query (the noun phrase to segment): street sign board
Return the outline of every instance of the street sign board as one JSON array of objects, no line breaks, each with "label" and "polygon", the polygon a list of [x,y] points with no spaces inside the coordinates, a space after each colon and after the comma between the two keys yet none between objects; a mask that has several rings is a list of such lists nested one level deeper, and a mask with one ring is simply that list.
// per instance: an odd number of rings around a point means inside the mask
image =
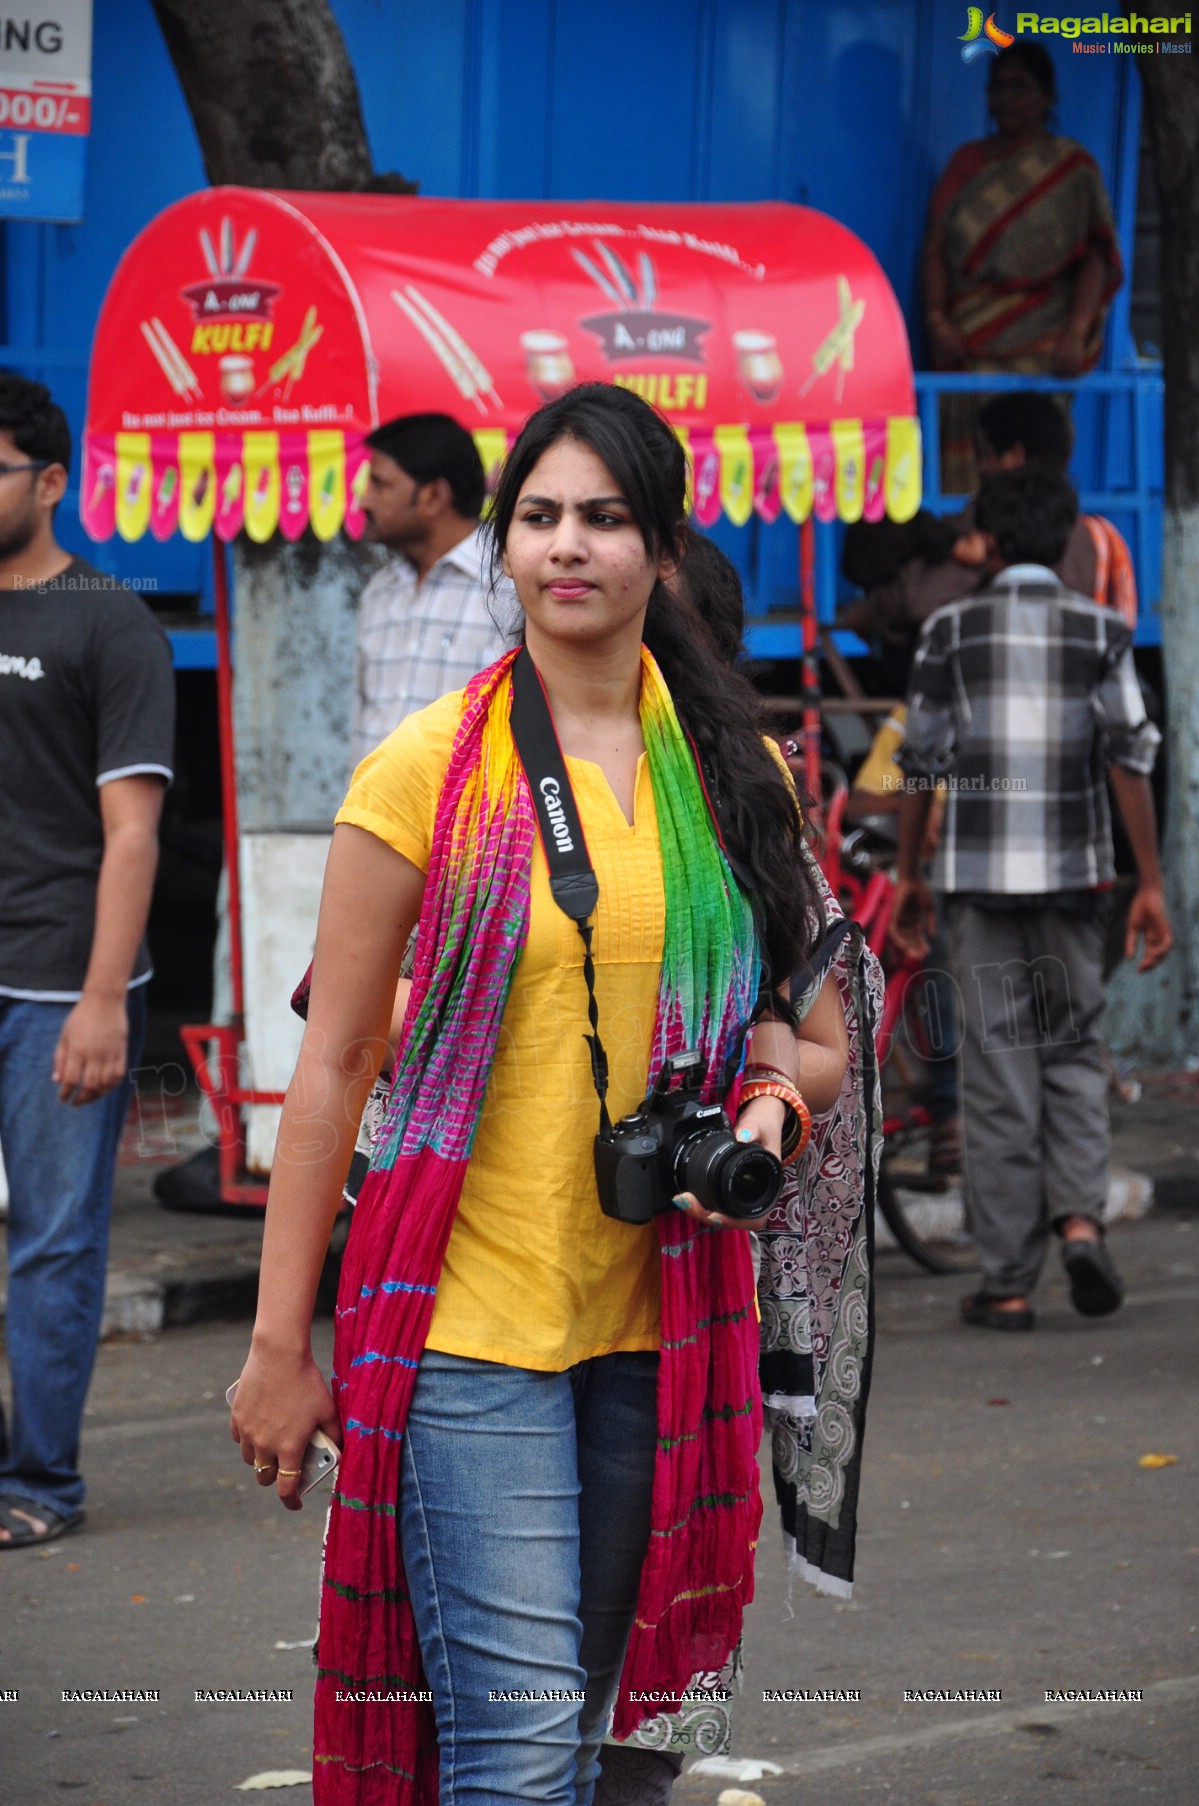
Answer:
[{"label": "street sign board", "polygon": [[83,219],[87,136],[90,129],[92,0],[30,0],[0,17],[0,217],[63,222]]}]

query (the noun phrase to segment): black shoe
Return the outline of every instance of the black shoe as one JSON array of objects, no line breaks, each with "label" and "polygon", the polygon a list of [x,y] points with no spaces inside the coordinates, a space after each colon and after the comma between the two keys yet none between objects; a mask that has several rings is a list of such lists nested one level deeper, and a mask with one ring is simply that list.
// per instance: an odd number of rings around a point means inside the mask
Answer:
[{"label": "black shoe", "polygon": [[1032,1331],[1036,1318],[1031,1307],[1026,1306],[1019,1310],[1007,1310],[998,1308],[1002,1301],[981,1292],[961,1299],[960,1312],[962,1321],[970,1326],[983,1327],[1010,1332]]},{"label": "black shoe", "polygon": [[1118,1310],[1124,1295],[1124,1285],[1103,1240],[1073,1238],[1064,1241],[1062,1255],[1070,1286],[1072,1303],[1077,1311],[1087,1316],[1103,1316]]}]

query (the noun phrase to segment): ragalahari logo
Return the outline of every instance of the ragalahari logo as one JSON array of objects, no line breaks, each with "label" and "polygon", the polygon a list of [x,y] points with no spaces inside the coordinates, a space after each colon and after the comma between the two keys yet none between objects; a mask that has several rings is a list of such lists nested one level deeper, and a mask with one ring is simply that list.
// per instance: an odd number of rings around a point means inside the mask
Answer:
[{"label": "ragalahari logo", "polygon": [[968,6],[967,11],[968,29],[961,37],[963,61],[968,64],[985,55],[998,55],[1000,51],[1009,48],[1015,41],[1015,37],[997,25],[994,12],[985,17],[980,6]]}]

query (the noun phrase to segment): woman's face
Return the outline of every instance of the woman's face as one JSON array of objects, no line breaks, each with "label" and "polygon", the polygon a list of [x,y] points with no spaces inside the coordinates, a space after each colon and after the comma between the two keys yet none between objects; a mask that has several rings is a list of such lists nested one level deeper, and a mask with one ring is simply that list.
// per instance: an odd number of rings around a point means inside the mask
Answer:
[{"label": "woman's face", "polygon": [[543,634],[549,640],[599,648],[625,636],[639,644],[647,604],[656,580],[674,574],[674,559],[649,555],[630,508],[608,468],[590,447],[574,439],[562,439],[550,447],[534,465],[521,489],[508,532],[503,561],[525,613],[531,643]]},{"label": "woman's face", "polygon": [[1015,61],[995,70],[988,88],[988,102],[990,114],[1001,137],[1018,138],[1043,128],[1051,103],[1028,70]]}]

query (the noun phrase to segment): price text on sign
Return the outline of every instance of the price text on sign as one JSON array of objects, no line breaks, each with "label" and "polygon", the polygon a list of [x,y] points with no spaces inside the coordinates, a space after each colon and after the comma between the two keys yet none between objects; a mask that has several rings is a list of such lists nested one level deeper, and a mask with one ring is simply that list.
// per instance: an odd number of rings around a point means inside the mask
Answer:
[{"label": "price text on sign", "polygon": [[83,135],[88,133],[90,126],[90,97],[73,94],[31,91],[24,89],[0,88],[0,127]]}]

